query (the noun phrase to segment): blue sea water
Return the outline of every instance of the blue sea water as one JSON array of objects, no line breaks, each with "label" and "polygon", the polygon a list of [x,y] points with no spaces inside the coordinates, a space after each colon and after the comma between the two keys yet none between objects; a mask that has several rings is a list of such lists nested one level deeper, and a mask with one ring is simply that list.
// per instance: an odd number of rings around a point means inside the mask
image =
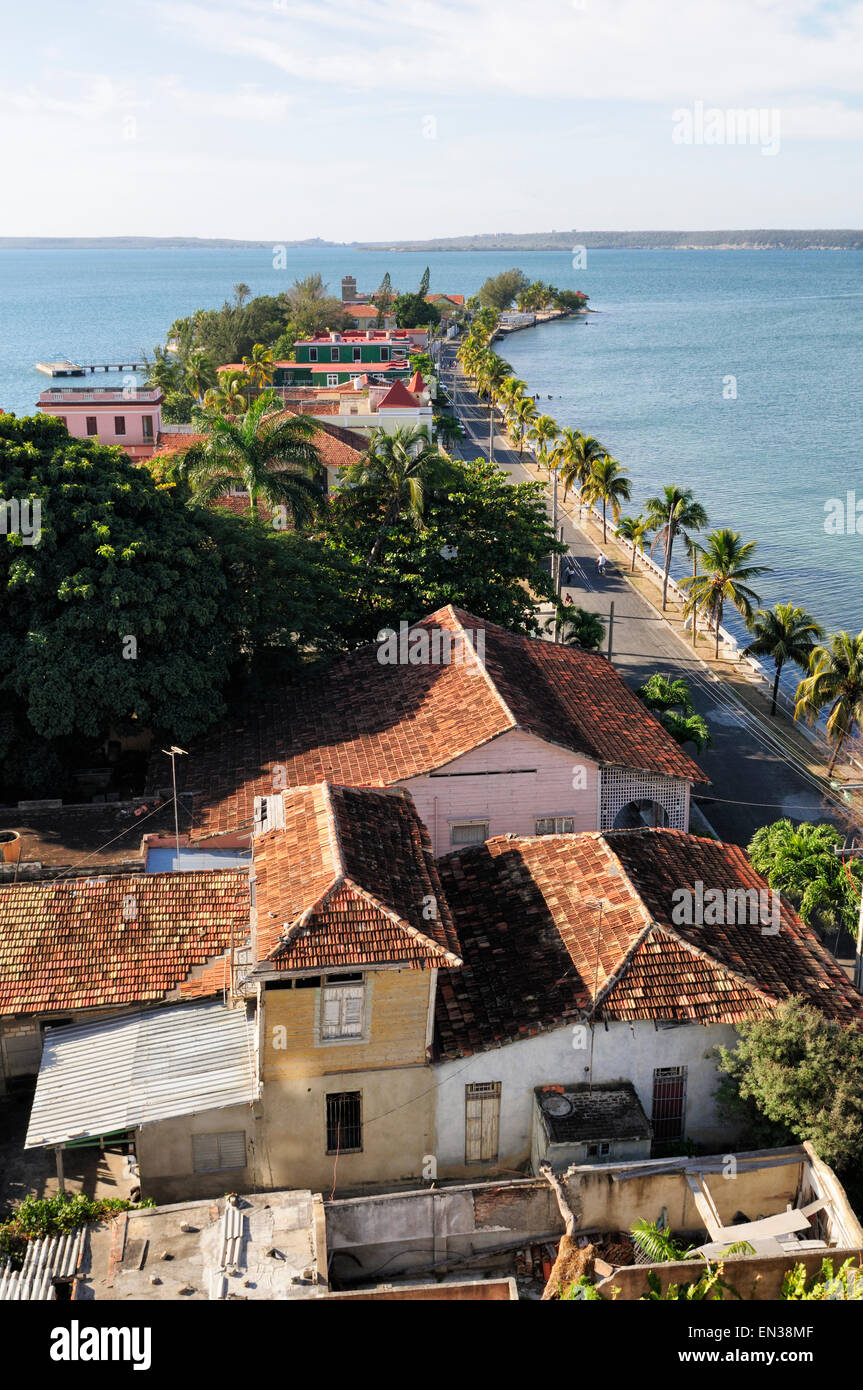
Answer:
[{"label": "blue sea water", "polygon": [[219,306],[241,280],[255,293],[278,293],[296,278],[319,270],[336,295],[342,274],[354,273],[360,289],[373,290],[388,269],[396,286],[412,290],[429,262],[433,289],[470,295],[487,276],[516,263],[531,277],[586,291],[596,314],[515,334],[500,349],[560,425],[572,424],[600,439],[633,475],[633,512],[666,482],[690,486],[708,509],[712,525],[728,525],[759,542],[759,560],[774,570],[758,583],[764,602],[791,600],[806,605],[829,627],[863,628],[863,535],[825,533],[825,503],[856,489],[863,504],[860,401],[863,376],[863,252],[588,251],[586,268],[574,271],[569,253],[391,253],[332,248],[288,250],[286,268],[275,270],[271,248],[247,249],[0,251],[0,407],[32,414],[38,393],[50,383],[33,368],[37,360],[66,358],[90,361],[132,359],[163,341],[171,321],[198,308]]}]

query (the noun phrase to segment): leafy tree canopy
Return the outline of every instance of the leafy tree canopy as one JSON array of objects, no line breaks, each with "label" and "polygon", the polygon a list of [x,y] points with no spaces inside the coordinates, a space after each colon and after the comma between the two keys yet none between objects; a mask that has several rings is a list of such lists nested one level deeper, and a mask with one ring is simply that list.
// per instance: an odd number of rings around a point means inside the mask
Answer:
[{"label": "leafy tree canopy", "polygon": [[516,267],[502,272],[495,276],[488,277],[480,289],[478,297],[482,306],[504,311],[510,308],[518,296],[528,289],[530,283],[525,273]]}]

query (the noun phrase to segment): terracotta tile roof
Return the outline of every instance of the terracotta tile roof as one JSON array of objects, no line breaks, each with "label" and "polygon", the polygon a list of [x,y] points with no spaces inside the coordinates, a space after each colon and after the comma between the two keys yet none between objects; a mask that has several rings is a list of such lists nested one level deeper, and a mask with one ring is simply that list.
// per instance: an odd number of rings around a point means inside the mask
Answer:
[{"label": "terracotta tile roof", "polygon": [[171,457],[188,449],[194,444],[203,442],[205,435],[194,432],[182,433],[167,433],[160,431],[158,437],[158,446],[152,457],[157,458]]},{"label": "terracotta tile roof", "polygon": [[415,410],[419,404],[414,395],[400,382],[396,380],[378,404],[378,410],[385,409],[408,409]]},{"label": "terracotta tile roof", "polygon": [[[274,766],[284,767],[285,786],[308,785],[325,779],[347,785],[388,786],[435,769],[515,727],[598,762],[661,773],[684,780],[704,780],[702,772],[630,691],[604,657],[537,639],[516,636],[450,606],[426,617],[413,628],[445,632],[461,641],[464,659],[445,664],[381,664],[375,643],[359,649],[334,664],[325,675],[286,686],[277,696],[252,706],[247,717],[215,731],[194,748],[186,786],[201,791],[198,839],[251,826],[254,797],[272,791]],[[479,662],[470,643],[484,640],[485,665]]]},{"label": "terracotta tile roof", "polygon": [[[0,887],[0,1014],[55,1012],[160,1000],[189,980],[196,968],[210,965],[229,948],[232,926],[236,940],[248,936],[250,903],[247,872],[232,869],[17,884]],[[212,992],[222,987],[217,970],[189,987],[192,993]]]},{"label": "terracotta tile roof", "polygon": [[451,914],[442,891],[428,836],[408,795],[335,786],[324,783],[283,793],[285,829],[273,829],[253,840],[257,959],[268,959],[277,970],[293,971],[364,965],[398,964],[412,968],[457,966],[461,963]]},{"label": "terracotta tile roof", "polygon": [[669,830],[520,838],[506,836],[444,857],[438,864],[443,888],[455,916],[465,967],[439,980],[437,1011],[438,1046],[442,1057],[459,1057],[584,1019],[682,1021],[735,1024],[797,994],[840,1022],[863,1021],[863,1000],[815,936],[783,901],[779,934],[764,935],[758,922],[718,927],[675,925],[673,891],[700,881],[707,887],[767,889],[739,848]]}]

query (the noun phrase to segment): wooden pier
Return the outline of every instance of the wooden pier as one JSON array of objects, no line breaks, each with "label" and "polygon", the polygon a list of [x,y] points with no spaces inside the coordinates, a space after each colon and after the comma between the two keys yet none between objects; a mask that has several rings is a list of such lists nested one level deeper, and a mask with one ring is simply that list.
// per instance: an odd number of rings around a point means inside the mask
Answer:
[{"label": "wooden pier", "polygon": [[56,362],[39,362],[35,364],[37,371],[54,378],[63,377],[82,377],[90,374],[116,372],[146,372],[150,369],[147,363],[135,362],[115,362],[91,364],[80,364],[66,361]]}]

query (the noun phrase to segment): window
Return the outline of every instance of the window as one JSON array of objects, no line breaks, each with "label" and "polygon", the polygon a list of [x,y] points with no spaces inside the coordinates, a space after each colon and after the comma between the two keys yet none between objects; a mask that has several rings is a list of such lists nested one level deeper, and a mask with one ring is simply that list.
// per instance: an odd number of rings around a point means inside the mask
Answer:
[{"label": "window", "polygon": [[602,1158],[610,1156],[611,1150],[611,1146],[610,1142],[604,1141],[597,1143],[593,1143],[586,1145],[586,1156],[589,1158]]},{"label": "window", "polygon": [[679,1139],[683,1136],[684,1128],[687,1068],[683,1067],[655,1068],[653,1075],[652,1121],[655,1140],[662,1141]]},{"label": "window", "polygon": [[501,1082],[487,1082],[468,1084],[465,1088],[465,1163],[491,1162],[498,1158]]},{"label": "window", "polygon": [[331,355],[331,362],[338,362],[340,359],[340,350],[337,346],[330,349]]},{"label": "window", "polygon": [[357,362],[361,361],[361,347],[355,345],[352,350],[353,361]]},{"label": "window", "polygon": [[318,351],[317,347],[309,347],[309,362],[318,362]]},{"label": "window", "polygon": [[574,817],[559,816],[557,817],[549,817],[537,818],[535,822],[535,832],[536,836],[558,834],[569,834],[574,833]]},{"label": "window", "polygon": [[142,433],[144,441],[152,441],[154,436],[153,423],[153,416],[142,416]]},{"label": "window", "polygon": [[98,431],[98,426],[97,417],[93,416],[86,416],[86,434],[89,436],[95,436]]},{"label": "window", "polygon": [[125,416],[114,417],[114,431],[116,435],[125,435],[126,430]]},{"label": "window", "polygon": [[326,1094],[326,1154],[335,1154],[362,1151],[362,1135],[361,1092],[348,1092]]},{"label": "window", "polygon": [[390,353],[389,347],[384,347],[382,346],[380,351],[381,351],[380,361],[384,362],[389,361]]},{"label": "window", "polygon": [[456,846],[477,844],[485,841],[488,837],[489,822],[485,821],[472,821],[468,822],[459,822],[451,824],[451,845]]},{"label": "window", "polygon": [[327,373],[327,387],[333,387],[339,385],[339,377],[337,373]]},{"label": "window", "polygon": [[193,1171],[199,1173],[245,1168],[246,1164],[245,1131],[235,1131],[231,1132],[196,1134],[192,1136]]},{"label": "window", "polygon": [[333,982],[329,979],[321,991],[321,1037],[322,1041],[351,1040],[362,1040],[364,1019],[364,986],[361,979],[358,983]]}]

